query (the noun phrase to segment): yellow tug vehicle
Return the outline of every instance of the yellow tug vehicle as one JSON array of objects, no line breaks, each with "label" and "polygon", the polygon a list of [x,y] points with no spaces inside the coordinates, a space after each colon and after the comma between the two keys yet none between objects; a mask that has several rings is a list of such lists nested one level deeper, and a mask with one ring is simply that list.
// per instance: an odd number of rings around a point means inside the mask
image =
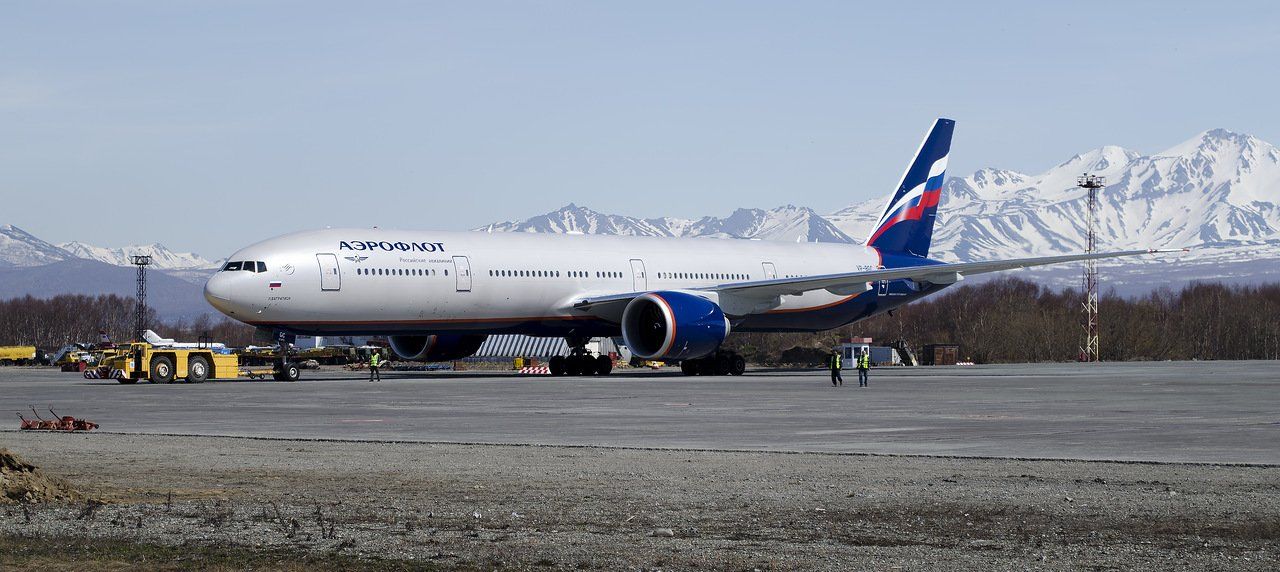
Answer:
[{"label": "yellow tug vehicle", "polygon": [[144,380],[153,383],[172,383],[176,381],[199,383],[211,379],[239,377],[240,373],[238,357],[224,350],[212,348],[191,348],[155,346],[146,342],[135,342],[124,346],[120,354],[104,359],[97,368],[85,371],[85,377],[92,379],[115,379],[122,384],[133,384]]}]

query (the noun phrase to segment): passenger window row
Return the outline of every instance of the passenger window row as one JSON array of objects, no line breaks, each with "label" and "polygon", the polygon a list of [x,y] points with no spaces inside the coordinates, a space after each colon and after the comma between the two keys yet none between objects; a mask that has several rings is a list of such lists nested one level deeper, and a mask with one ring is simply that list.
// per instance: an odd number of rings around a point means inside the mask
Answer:
[{"label": "passenger window row", "polygon": [[[541,270],[489,270],[489,276],[494,277],[524,277],[547,278],[556,278],[561,276],[561,271]],[[573,274],[571,271],[569,274]]]},{"label": "passenger window row", "polygon": [[[506,278],[519,277],[546,278],[558,278],[562,276],[573,278],[590,278],[593,274],[595,278],[625,278],[627,273],[612,271],[597,271],[593,273],[585,271],[566,271],[536,270],[488,270],[489,276]],[[751,274],[727,273],[685,273],[659,272],[656,277],[660,279],[718,280],[751,280]]]},{"label": "passenger window row", "polygon": [[235,261],[229,262],[222,268],[222,271],[246,271],[258,273],[263,273],[267,271],[265,263],[261,261]]},{"label": "passenger window row", "polygon": [[[489,276],[494,277],[522,277],[545,278],[558,278],[562,276],[573,278],[587,278],[592,276],[592,273],[585,271],[568,271],[538,270],[489,270]],[[593,275],[597,278],[621,278],[625,277],[624,272],[602,271],[596,271]]]},{"label": "passenger window row", "polygon": [[729,273],[703,273],[681,272],[658,272],[658,279],[683,279],[706,280],[751,280],[750,274]]},{"label": "passenger window row", "polygon": [[[378,276],[437,276],[438,269],[431,268],[387,269],[377,268],[358,268],[356,271],[357,275]],[[443,269],[443,275],[448,276],[448,269]]]}]

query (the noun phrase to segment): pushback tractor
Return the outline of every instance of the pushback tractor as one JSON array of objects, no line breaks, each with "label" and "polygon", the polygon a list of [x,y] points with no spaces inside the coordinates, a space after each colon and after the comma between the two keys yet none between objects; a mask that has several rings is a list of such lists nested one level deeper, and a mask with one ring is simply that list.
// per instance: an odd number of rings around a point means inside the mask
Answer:
[{"label": "pushback tractor", "polygon": [[125,347],[126,351],[103,361],[99,367],[85,372],[85,377],[92,379],[114,379],[123,384],[134,384],[141,380],[153,383],[171,383],[178,381],[197,383],[212,379],[232,379],[240,377],[262,378],[269,374],[277,381],[297,381],[301,375],[297,364],[286,362],[271,368],[241,368],[238,356],[221,349],[205,347],[181,348],[157,346],[144,342],[135,342]]}]

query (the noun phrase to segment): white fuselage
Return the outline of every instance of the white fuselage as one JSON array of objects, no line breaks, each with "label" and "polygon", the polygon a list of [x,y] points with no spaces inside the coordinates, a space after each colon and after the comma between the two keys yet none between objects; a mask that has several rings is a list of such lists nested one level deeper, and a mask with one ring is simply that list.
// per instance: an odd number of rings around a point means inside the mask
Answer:
[{"label": "white fuselage", "polygon": [[[229,262],[254,262],[253,270],[220,271],[209,280],[204,293],[211,304],[226,315],[249,324],[305,334],[343,333],[364,335],[455,332],[524,333],[535,335],[563,335],[570,330],[591,335],[616,335],[616,327],[572,308],[575,299],[633,292],[693,289],[733,283],[868,270],[881,266],[880,254],[862,246],[700,238],[695,239],[516,233],[409,231],[349,228],[301,232],[263,241],[234,253]],[[847,304],[859,295],[843,296],[820,290],[782,298],[781,304],[760,315],[736,317],[735,330],[823,330],[866,316],[865,304]]]}]

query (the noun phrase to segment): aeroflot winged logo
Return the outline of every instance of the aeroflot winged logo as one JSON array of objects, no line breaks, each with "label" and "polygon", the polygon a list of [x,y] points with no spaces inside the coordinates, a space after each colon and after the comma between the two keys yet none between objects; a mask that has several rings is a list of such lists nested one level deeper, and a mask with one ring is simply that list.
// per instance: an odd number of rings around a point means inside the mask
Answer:
[{"label": "aeroflot winged logo", "polygon": [[364,251],[381,250],[389,252],[444,252],[445,248],[442,242],[415,242],[365,241],[340,241],[339,250],[345,250]]},{"label": "aeroflot winged logo", "polygon": [[354,263],[360,263],[369,258],[370,257],[364,256],[355,255],[351,256],[344,257],[345,259]]}]

